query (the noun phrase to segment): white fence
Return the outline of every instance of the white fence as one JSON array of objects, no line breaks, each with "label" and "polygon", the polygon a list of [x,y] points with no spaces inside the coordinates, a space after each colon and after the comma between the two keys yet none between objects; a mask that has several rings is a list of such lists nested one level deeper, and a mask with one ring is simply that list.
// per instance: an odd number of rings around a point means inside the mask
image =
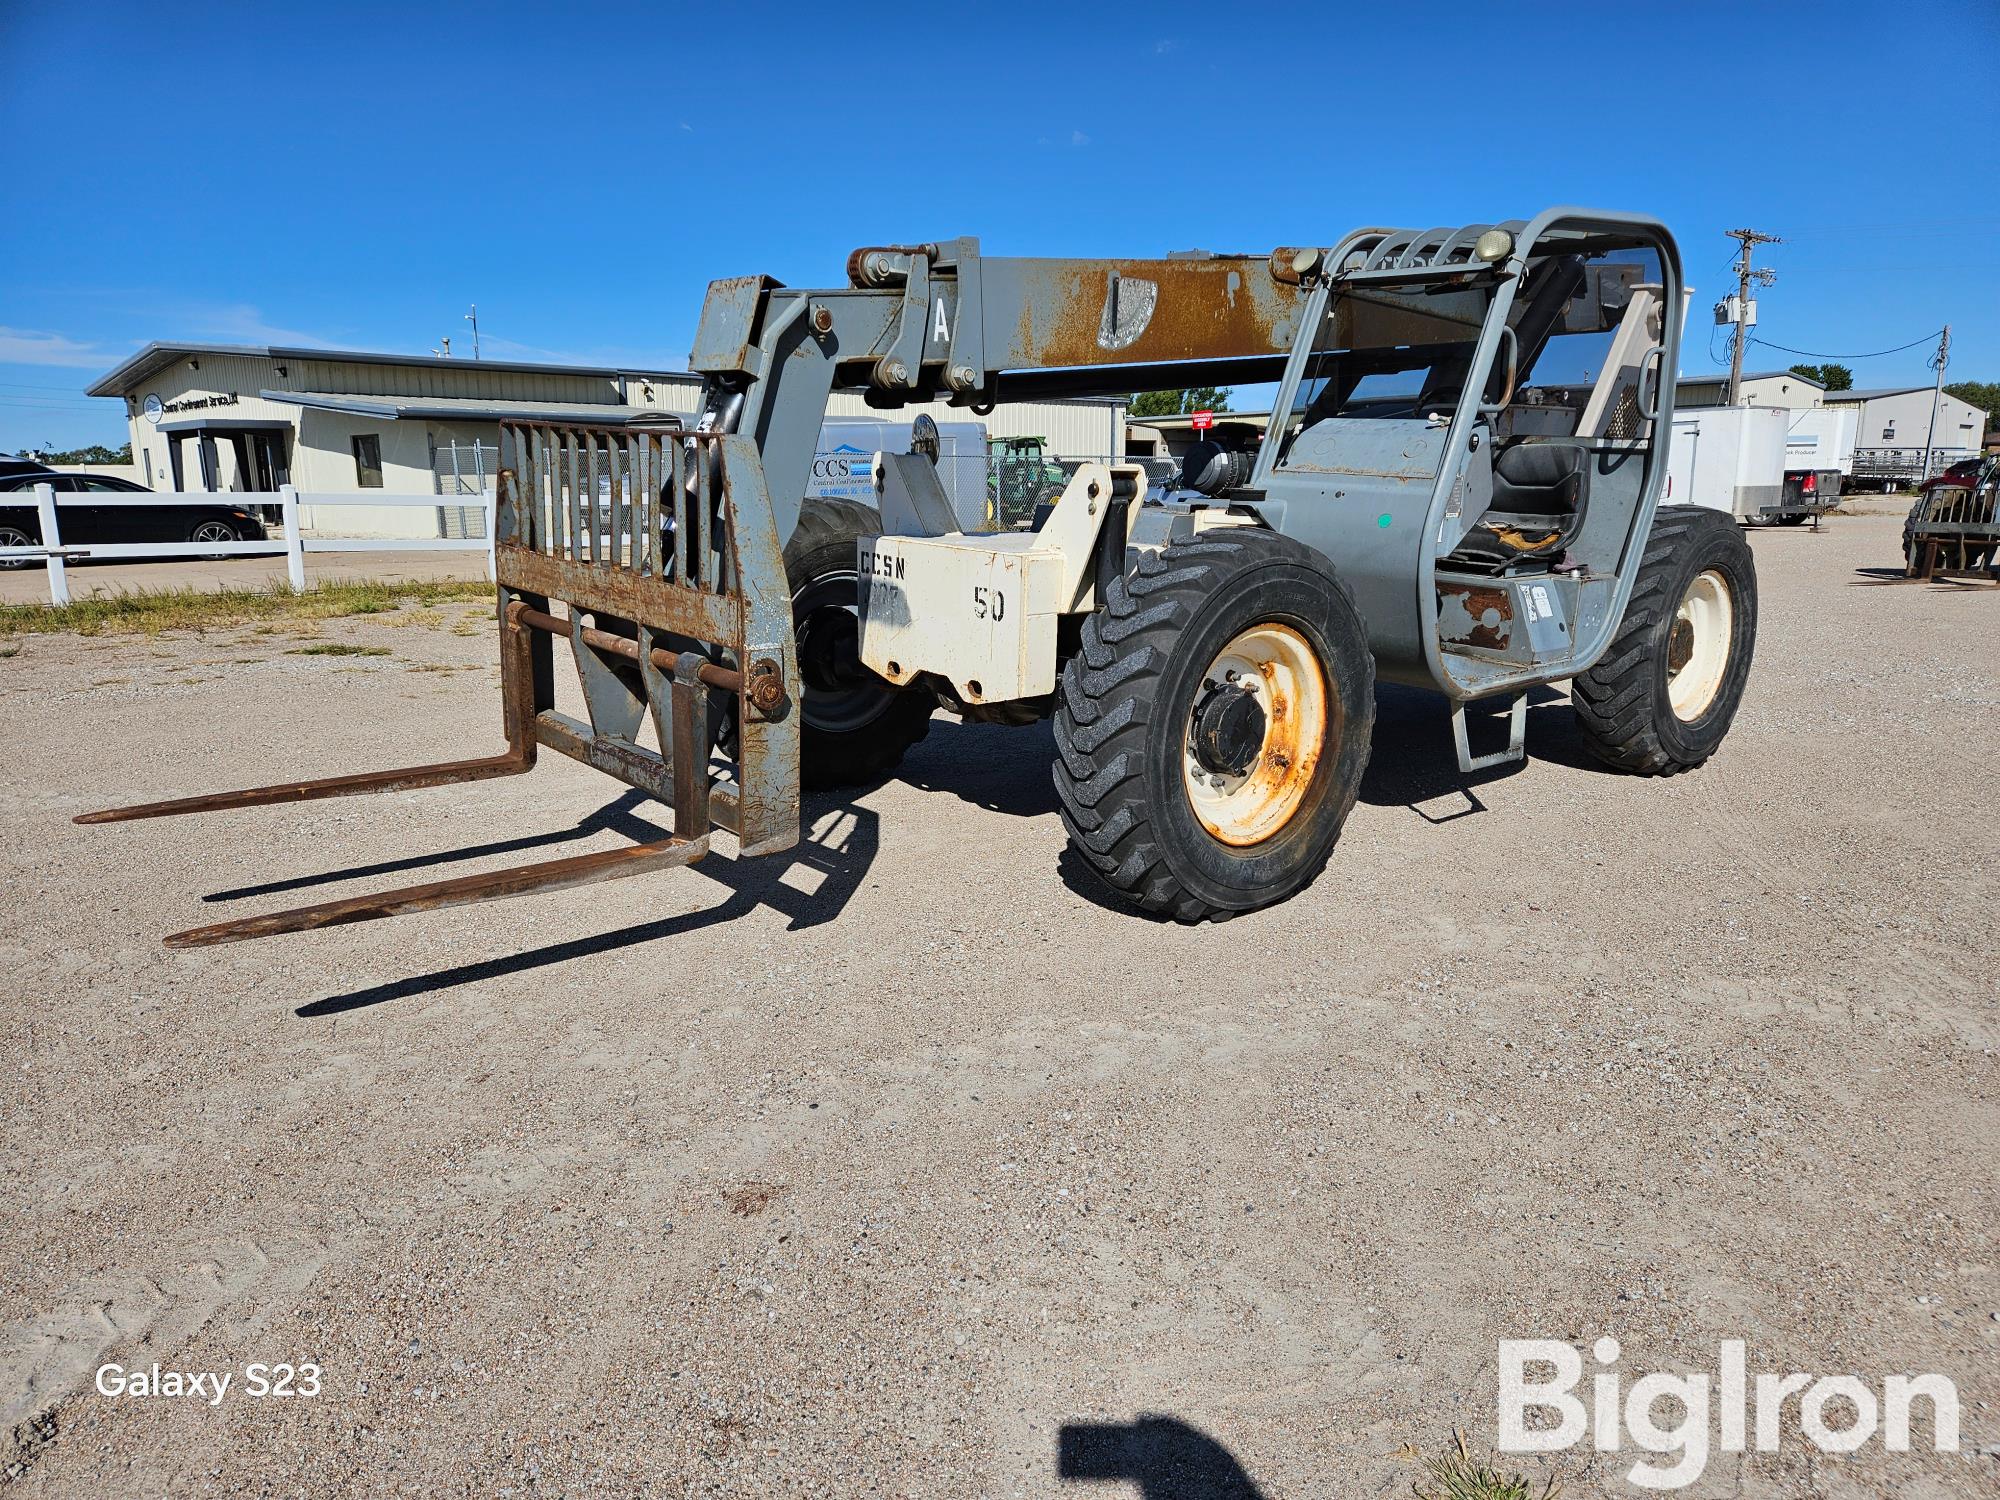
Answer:
[{"label": "white fence", "polygon": [[[302,537],[299,522],[300,506],[421,507],[436,510],[441,499],[436,495],[366,493],[300,493],[288,484],[275,493],[209,492],[159,493],[59,492],[44,483],[33,488],[41,541],[29,547],[0,548],[0,560],[45,561],[51,602],[59,605],[71,602],[66,565],[71,560],[126,559],[198,556],[285,556],[290,587],[303,590],[307,585],[306,553],[473,551],[485,553],[489,580],[494,576],[494,495],[468,496],[455,502],[485,511],[484,538],[435,539]],[[232,509],[276,504],[282,515],[282,536],[261,541],[110,543],[64,544],[60,532],[61,509],[190,507]],[[8,497],[0,497],[0,508],[7,508]]]}]

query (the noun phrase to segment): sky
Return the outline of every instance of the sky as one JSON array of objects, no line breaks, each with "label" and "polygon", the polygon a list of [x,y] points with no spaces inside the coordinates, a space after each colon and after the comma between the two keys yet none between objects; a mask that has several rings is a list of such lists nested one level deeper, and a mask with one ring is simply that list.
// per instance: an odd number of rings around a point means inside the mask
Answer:
[{"label": "sky", "polygon": [[[1654,213],[1674,229],[1695,296],[1682,371],[1709,374],[1727,361],[1707,308],[1725,289],[1734,226],[1783,235],[1757,255],[1779,278],[1761,297],[1759,337],[1819,356],[1880,351],[1953,328],[1950,380],[2000,377],[2000,0],[1609,4],[1141,5],[870,6],[817,4],[304,6],[0,0],[0,160],[11,208],[0,236],[0,452],[124,441],[123,406],[81,392],[150,339],[325,346],[426,354],[449,335],[455,356],[472,353],[466,309],[476,302],[485,356],[682,369],[708,280],[763,271],[793,285],[840,285],[852,247],[976,235],[990,253],[1092,256],[1325,244],[1361,224],[1420,226],[1525,218],[1557,202]],[[1862,386],[1929,382],[1927,346],[1851,363]],[[1747,368],[1781,368],[1801,356],[1753,345]]]}]

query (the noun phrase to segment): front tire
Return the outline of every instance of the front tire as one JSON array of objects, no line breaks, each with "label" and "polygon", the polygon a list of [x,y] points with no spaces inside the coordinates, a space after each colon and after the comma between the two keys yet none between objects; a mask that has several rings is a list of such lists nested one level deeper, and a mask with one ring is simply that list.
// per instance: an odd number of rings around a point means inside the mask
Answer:
[{"label": "front tire", "polygon": [[1738,708],[1753,658],[1757,615],[1756,577],[1751,551],[1734,519],[1699,507],[1673,507],[1657,512],[1632,593],[1614,641],[1597,663],[1573,681],[1572,698],[1585,741],[1597,758],[1619,769],[1646,775],[1671,775],[1700,766],[1721,746]]},{"label": "front tire", "polygon": [[1186,922],[1224,918],[1282,901],[1308,886],[1324,867],[1355,800],[1369,754],[1374,718],[1374,665],[1360,613],[1325,557],[1295,541],[1254,527],[1215,529],[1141,557],[1135,570],[1112,583],[1064,672],[1055,714],[1055,782],[1064,823],[1075,848],[1106,883],[1146,910]]},{"label": "front tire", "polygon": [[[23,548],[39,546],[39,538],[20,528],[12,526],[0,526],[0,548]],[[0,558],[0,570],[19,570],[38,565],[30,558]]]},{"label": "front tire", "polygon": [[[195,546],[233,543],[240,539],[234,526],[226,521],[209,519],[197,522],[190,530],[188,541]],[[224,553],[203,553],[204,560],[219,560],[229,555]]]}]

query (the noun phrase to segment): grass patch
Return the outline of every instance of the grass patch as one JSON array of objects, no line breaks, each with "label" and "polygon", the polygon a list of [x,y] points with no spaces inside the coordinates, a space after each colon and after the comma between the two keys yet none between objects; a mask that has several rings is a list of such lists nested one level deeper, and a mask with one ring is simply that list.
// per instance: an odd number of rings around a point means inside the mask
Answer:
[{"label": "grass patch", "polygon": [[19,644],[0,647],[0,659],[7,659],[17,656],[21,649]]},{"label": "grass patch", "polygon": [[1531,1489],[1530,1481],[1518,1474],[1503,1474],[1497,1469],[1472,1457],[1462,1433],[1455,1433],[1456,1450],[1425,1461],[1427,1480],[1413,1488],[1419,1500],[1555,1500],[1560,1493],[1559,1482],[1552,1480],[1538,1493]]},{"label": "grass patch", "polygon": [[321,643],[288,650],[287,655],[349,657],[366,656],[388,656],[392,654],[388,648],[337,643]]},{"label": "grass patch", "polygon": [[[262,620],[311,621],[391,612],[411,605],[426,610],[440,603],[458,600],[492,600],[493,585],[470,581],[326,582],[301,591],[235,589],[203,592],[192,588],[130,591],[81,599],[62,606],[40,603],[0,604],[0,636],[45,633],[156,635],[166,631],[211,629]],[[258,633],[273,633],[273,626],[257,626]]]}]

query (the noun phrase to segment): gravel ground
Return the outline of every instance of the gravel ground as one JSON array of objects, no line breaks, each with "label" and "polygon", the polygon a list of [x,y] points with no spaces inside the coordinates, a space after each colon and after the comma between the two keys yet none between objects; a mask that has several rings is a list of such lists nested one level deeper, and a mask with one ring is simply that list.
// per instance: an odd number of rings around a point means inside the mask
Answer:
[{"label": "gravel ground", "polygon": [[[1893,583],[1900,510],[1753,535],[1765,596],[1756,670],[1732,738],[1701,773],[1650,783],[1594,770],[1559,694],[1532,710],[1529,765],[1462,787],[1435,702],[1385,690],[1373,765],[1333,866],[1301,899],[1218,928],[1163,927],[1110,906],[1063,855],[1045,731],[937,725],[893,783],[808,806],[811,844],[792,865],[735,861],[534,899],[218,949],[168,954],[158,935],[202,920],[645,837],[660,818],[612,783],[554,756],[531,777],[309,807],[84,829],[67,820],[92,805],[497,748],[490,637],[473,606],[304,628],[381,655],[310,655],[286,628],[168,639],[28,637],[0,667],[11,928],[3,954],[7,1213],[0,1222],[0,1384],[14,1485],[24,1495],[331,1493],[992,1496],[1403,1496],[1456,1428],[1492,1443],[1499,1338],[1621,1339],[1624,1371],[1715,1369],[1718,1339],[1747,1339],[1751,1370],[1950,1374],[1962,1394],[1963,1453],[1822,1457],[1788,1416],[1776,1455],[1714,1455],[1692,1495],[1954,1496],[2000,1492],[2000,1300],[1995,988],[2000,599],[1974,588]],[[237,1373],[223,1401],[100,1395],[102,1364]],[[1510,1461],[1577,1494],[1628,1494],[1629,1450]],[[248,1395],[248,1364],[313,1362],[318,1396]]]}]

